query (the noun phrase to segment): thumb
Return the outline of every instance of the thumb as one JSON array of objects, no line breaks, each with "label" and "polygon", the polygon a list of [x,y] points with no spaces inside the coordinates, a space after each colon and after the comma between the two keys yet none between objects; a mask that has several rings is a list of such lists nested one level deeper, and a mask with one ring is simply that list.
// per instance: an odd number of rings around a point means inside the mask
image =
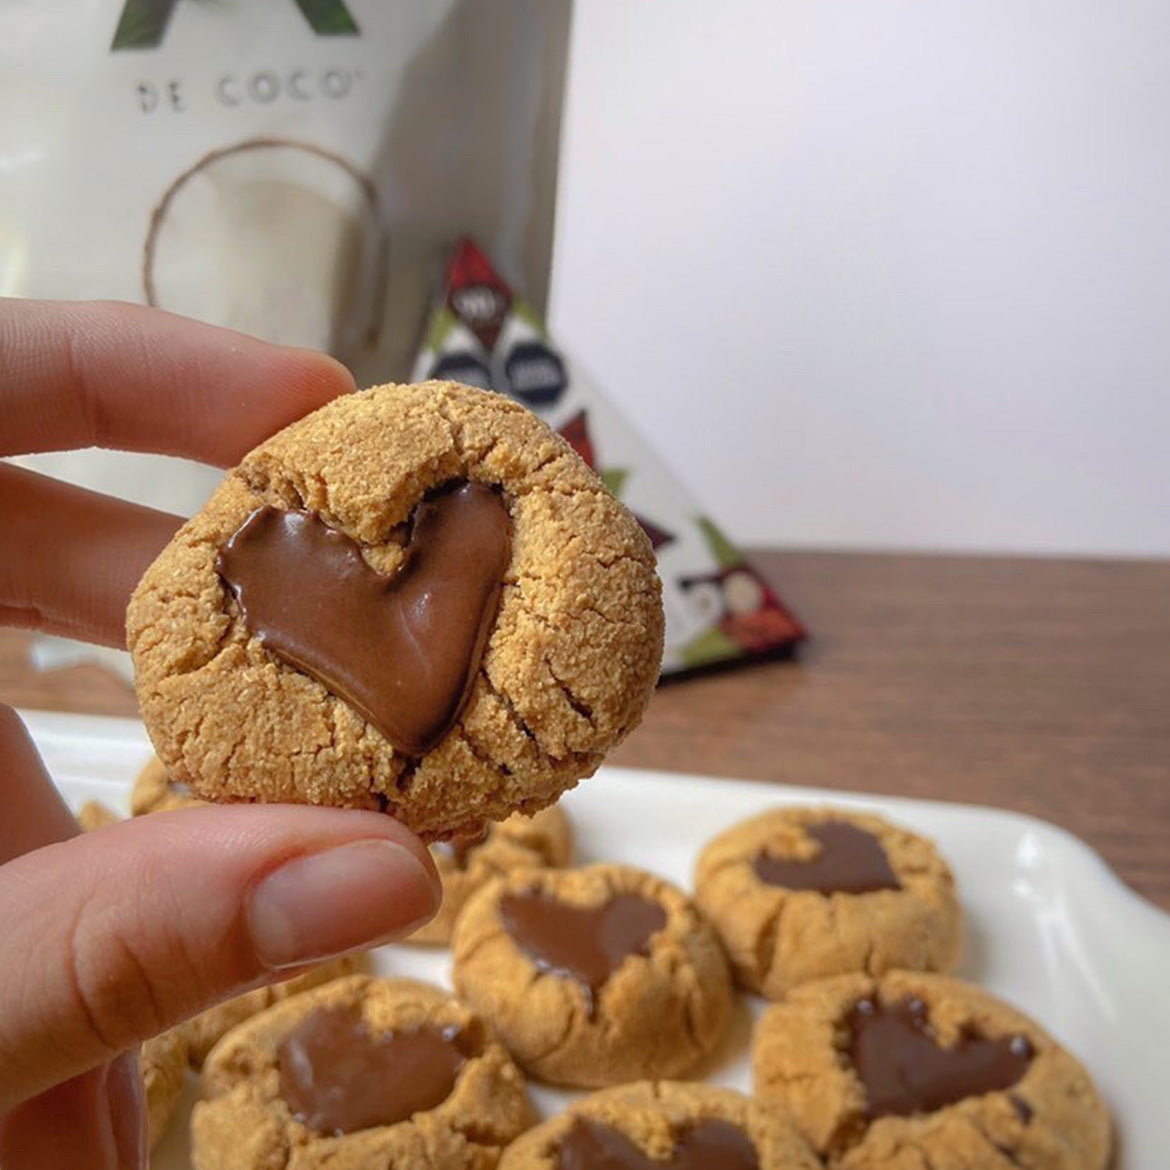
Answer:
[{"label": "thumb", "polygon": [[0,1111],[108,1060],[133,1045],[240,991],[278,978],[278,972],[408,933],[434,914],[441,893],[426,849],[406,829],[378,813],[291,806],[196,807],[121,823],[28,853],[0,867],[0,973]]}]

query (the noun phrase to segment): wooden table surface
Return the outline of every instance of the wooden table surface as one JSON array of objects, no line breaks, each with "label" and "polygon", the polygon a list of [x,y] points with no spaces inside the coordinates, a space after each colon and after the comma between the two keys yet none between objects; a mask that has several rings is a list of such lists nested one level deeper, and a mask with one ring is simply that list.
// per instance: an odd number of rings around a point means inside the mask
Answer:
[{"label": "wooden table surface", "polygon": [[[797,659],[667,685],[658,692],[644,723],[612,758],[615,763],[861,791],[988,804],[1035,814],[1061,825],[1093,844],[1133,888],[1170,909],[1170,563],[971,557],[759,552],[755,559],[814,634]],[[38,676],[27,667],[27,635],[0,630],[0,701],[23,707],[133,715],[134,698],[126,685],[89,665]]]}]

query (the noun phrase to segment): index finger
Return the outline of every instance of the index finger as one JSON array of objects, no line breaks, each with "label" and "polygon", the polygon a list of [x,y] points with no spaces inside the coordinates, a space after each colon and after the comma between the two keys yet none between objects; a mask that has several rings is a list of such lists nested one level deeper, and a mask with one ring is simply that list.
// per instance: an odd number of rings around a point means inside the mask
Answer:
[{"label": "index finger", "polygon": [[183,456],[218,466],[229,466],[275,431],[339,395],[354,390],[353,378],[343,365],[324,354],[266,343],[235,332],[146,307],[114,302],[56,302],[0,298],[0,456],[93,446]]}]

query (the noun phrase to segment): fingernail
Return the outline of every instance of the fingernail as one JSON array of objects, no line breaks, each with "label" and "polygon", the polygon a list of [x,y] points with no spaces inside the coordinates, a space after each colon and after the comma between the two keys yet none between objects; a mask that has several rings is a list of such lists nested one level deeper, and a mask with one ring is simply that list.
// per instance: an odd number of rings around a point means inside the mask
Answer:
[{"label": "fingernail", "polygon": [[142,1073],[138,1052],[132,1051],[120,1055],[110,1063],[106,1077],[106,1093],[114,1139],[120,1166],[130,1170],[146,1170],[148,1157],[148,1112]]},{"label": "fingernail", "polygon": [[407,934],[429,920],[437,910],[440,894],[433,876],[410,850],[392,841],[371,838],[291,861],[264,878],[253,890],[248,909],[248,923],[257,954],[267,966],[274,969],[320,960]]}]

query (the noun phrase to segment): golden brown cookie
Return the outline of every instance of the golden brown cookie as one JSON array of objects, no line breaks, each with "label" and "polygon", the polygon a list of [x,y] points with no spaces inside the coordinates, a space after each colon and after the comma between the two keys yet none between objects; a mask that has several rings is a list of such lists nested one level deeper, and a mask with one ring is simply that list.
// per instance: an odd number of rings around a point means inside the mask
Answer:
[{"label": "golden brown cookie", "polygon": [[815,1148],[840,1170],[1006,1170],[1106,1170],[1111,1150],[1111,1120],[1084,1067],[1031,1020],[979,988],[948,977],[923,973],[892,972],[879,979],[852,975],[801,985],[770,1007],[757,1026],[753,1056],[756,1096],[787,1108]]},{"label": "golden brown cookie", "polygon": [[670,884],[644,871],[617,865],[599,865],[577,870],[537,870],[512,873],[474,896],[458,919],[453,940],[454,984],[459,994],[491,1023],[523,1068],[534,1076],[553,1083],[585,1087],[605,1086],[645,1077],[674,1077],[690,1068],[718,1044],[728,1020],[732,996],[727,962],[715,934],[690,900]]},{"label": "golden brown cookie", "polygon": [[961,938],[961,918],[951,871],[934,846],[925,839],[874,816],[835,808],[775,808],[728,828],[705,847],[696,866],[695,898],[723,940],[739,983],[772,999],[803,981],[851,972],[881,973],[894,967],[949,972],[957,962]]},{"label": "golden brown cookie", "polygon": [[466,1007],[435,987],[412,981],[354,976],[284,1001],[237,1027],[216,1047],[203,1068],[204,1097],[191,1117],[194,1170],[388,1170],[493,1170],[501,1149],[536,1120],[520,1072],[489,1029]]},{"label": "golden brown cookie", "polygon": [[89,832],[117,822],[121,819],[118,814],[100,802],[91,800],[82,805],[77,814],[77,820],[79,825],[84,832]]},{"label": "golden brown cookie", "polygon": [[456,919],[471,896],[489,880],[516,869],[541,867],[560,868],[570,863],[572,852],[572,834],[568,818],[559,806],[551,806],[529,817],[518,813],[502,823],[490,825],[484,833],[431,845],[431,854],[443,884],[443,900],[437,915],[406,940],[413,943],[447,945],[450,941]]},{"label": "golden brown cookie", "polygon": [[144,721],[169,774],[208,799],[290,801],[385,809],[430,841],[476,830],[485,822],[544,807],[595,767],[640,719],[659,672],[663,619],[654,553],[640,526],[569,446],[533,414],[502,396],[446,382],[386,386],[344,397],[287,428],[247,455],[144,574],[128,609],[128,634]]},{"label": "golden brown cookie", "polygon": [[284,982],[255,989],[206,1010],[183,1025],[187,1032],[189,1062],[194,1069],[201,1068],[208,1055],[223,1036],[239,1024],[275,1004],[344,976],[365,972],[369,965],[365,954],[343,957],[320,964]]},{"label": "golden brown cookie", "polygon": [[167,1129],[182,1091],[187,1061],[187,1033],[183,1025],[145,1042],[141,1050],[141,1065],[147,1105],[149,1144],[153,1149]]},{"label": "golden brown cookie", "polygon": [[152,756],[139,774],[132,789],[130,799],[131,814],[135,816],[187,807],[197,806],[206,803],[195,796],[188,785],[170,778],[158,756]]},{"label": "golden brown cookie", "polygon": [[498,1170],[820,1170],[821,1163],[785,1114],[731,1090],[700,1084],[643,1081],[595,1093],[517,1139],[505,1152]]}]

